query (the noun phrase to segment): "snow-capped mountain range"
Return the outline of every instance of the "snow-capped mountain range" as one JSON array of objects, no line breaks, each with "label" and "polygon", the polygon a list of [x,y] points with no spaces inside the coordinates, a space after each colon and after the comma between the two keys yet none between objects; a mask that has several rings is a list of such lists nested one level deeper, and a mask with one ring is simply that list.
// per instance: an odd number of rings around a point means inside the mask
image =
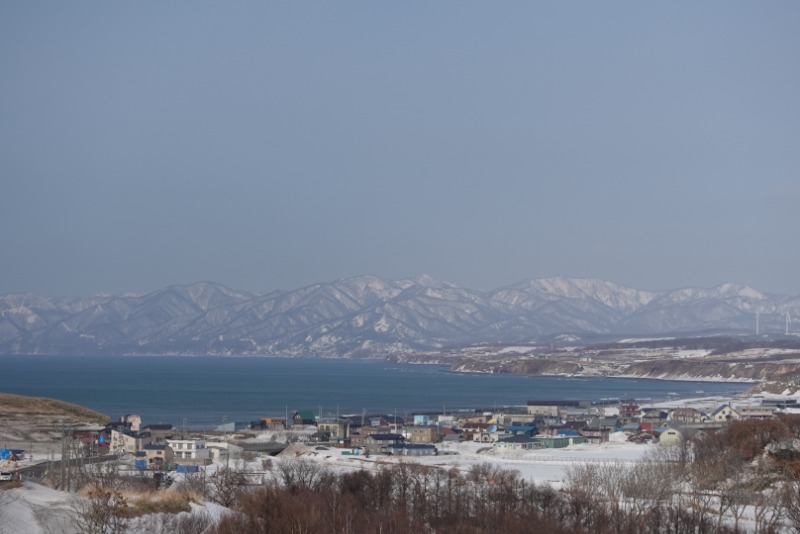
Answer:
[{"label": "snow-capped mountain range", "polygon": [[478,343],[533,343],[558,334],[595,335],[667,335],[722,332],[755,333],[757,312],[762,332],[783,333],[785,313],[800,310],[800,297],[765,294],[744,285],[726,284],[710,289],[689,288],[663,292],[642,291],[595,279],[550,278],[534,279],[488,292],[475,291],[423,276],[413,279],[389,280],[367,275],[292,290],[260,294],[238,291],[210,282],[171,286],[145,295],[101,295],[72,299],[20,294],[0,294],[0,354],[250,354],[326,356],[380,356],[404,351],[425,350]]}]

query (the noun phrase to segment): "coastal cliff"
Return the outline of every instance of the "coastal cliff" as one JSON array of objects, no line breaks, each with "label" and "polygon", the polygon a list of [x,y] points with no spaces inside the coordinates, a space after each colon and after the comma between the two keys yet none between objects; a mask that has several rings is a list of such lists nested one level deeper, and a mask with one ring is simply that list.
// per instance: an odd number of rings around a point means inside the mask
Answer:
[{"label": "coastal cliff", "polygon": [[567,375],[580,373],[582,369],[581,365],[573,362],[544,359],[526,360],[514,359],[488,360],[480,359],[464,358],[451,365],[451,371],[458,372],[491,373],[496,374],[539,375]]},{"label": "coastal cliff", "polygon": [[621,374],[627,376],[632,376],[644,378],[654,378],[684,380],[694,380],[751,381],[757,382],[769,380],[785,380],[797,376],[800,372],[800,362],[741,362],[690,360],[658,360],[656,361],[639,362],[628,365]]}]

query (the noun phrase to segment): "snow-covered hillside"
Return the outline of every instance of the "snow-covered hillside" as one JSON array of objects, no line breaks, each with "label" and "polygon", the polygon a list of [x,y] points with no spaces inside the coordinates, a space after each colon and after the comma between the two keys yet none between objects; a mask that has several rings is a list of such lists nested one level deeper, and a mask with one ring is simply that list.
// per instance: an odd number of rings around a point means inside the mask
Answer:
[{"label": "snow-covered hillside", "polygon": [[783,332],[785,312],[800,311],[800,298],[765,294],[744,285],[726,284],[713,288],[688,288],[665,292],[642,291],[599,280],[563,278],[533,279],[488,292],[480,292],[424,276],[391,281],[374,276],[360,276],[293,290],[260,294],[238,291],[210,282],[172,286],[144,295],[101,295],[70,299],[21,294],[0,295],[0,353],[122,354],[129,353],[262,354],[348,356],[377,356],[394,352],[480,343],[516,343],[559,334],[654,335],[700,332],[753,332],[758,312],[762,331]]}]

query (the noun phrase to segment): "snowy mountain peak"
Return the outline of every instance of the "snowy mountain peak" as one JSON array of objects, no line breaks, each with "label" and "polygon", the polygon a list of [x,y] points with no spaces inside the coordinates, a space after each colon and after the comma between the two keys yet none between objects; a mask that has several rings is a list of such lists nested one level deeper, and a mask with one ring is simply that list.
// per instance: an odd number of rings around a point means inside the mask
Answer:
[{"label": "snowy mountain peak", "polygon": [[600,280],[560,277],[533,279],[486,293],[463,288],[426,275],[402,280],[386,280],[376,276],[366,275],[261,295],[238,291],[210,282],[171,286],[144,295],[104,296],[53,299],[27,294],[0,295],[0,354],[110,354],[143,353],[319,355],[380,355],[399,350],[423,350],[455,344],[532,342],[542,336],[606,334],[641,335],[663,335],[704,331],[751,332],[757,310],[762,332],[784,332],[786,308],[800,305],[800,298],[763,294],[745,285],[725,284],[709,289],[687,288],[663,292],[643,291]]},{"label": "snowy mountain peak", "polygon": [[727,294],[744,298],[759,300],[766,299],[766,296],[751,287],[744,285],[730,283],[726,283],[718,287],[718,291],[722,294]]},{"label": "snowy mountain peak", "polygon": [[652,292],[638,290],[618,285],[613,283],[595,279],[568,278],[560,276],[551,278],[531,279],[511,287],[528,291],[538,295],[541,299],[548,300],[567,298],[572,299],[590,299],[614,309],[625,310],[634,310],[649,303],[657,295]]}]

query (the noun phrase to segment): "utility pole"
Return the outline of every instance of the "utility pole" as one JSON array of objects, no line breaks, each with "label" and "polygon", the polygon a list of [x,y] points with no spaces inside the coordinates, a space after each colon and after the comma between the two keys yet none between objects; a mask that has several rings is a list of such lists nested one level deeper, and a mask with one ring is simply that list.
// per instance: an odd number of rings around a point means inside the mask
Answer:
[{"label": "utility pole", "polygon": [[61,452],[60,473],[60,489],[69,491],[70,479],[70,450],[67,437],[66,424],[63,418],[59,420],[58,431],[60,435],[62,454]]}]

